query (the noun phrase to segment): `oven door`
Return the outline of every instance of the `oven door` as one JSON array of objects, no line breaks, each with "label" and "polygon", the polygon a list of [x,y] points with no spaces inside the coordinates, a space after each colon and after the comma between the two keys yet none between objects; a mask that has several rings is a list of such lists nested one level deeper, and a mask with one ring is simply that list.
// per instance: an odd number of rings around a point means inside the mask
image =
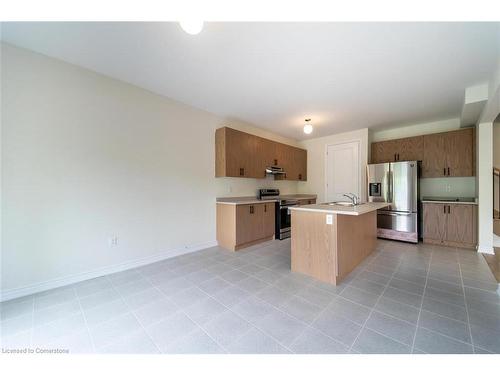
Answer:
[{"label": "oven door", "polygon": [[279,235],[280,240],[291,237],[291,213],[289,209],[289,207],[295,206],[298,204],[291,204],[289,205],[284,205],[280,206],[279,211],[279,232],[276,234]]}]

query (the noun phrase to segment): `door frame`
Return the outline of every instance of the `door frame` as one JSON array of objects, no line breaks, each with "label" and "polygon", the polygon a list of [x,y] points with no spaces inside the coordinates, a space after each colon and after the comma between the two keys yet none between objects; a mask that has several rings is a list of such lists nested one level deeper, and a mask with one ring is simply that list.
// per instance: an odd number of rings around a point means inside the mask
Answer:
[{"label": "door frame", "polygon": [[[328,143],[325,145],[324,156],[325,163],[324,172],[324,192],[325,201],[328,200],[328,185],[327,187],[328,179],[328,148],[331,146],[337,146],[345,144],[353,143],[357,143],[358,147],[358,163],[361,163],[361,146],[362,140],[359,138],[338,142],[332,143]],[[358,177],[360,186],[359,187],[359,196],[362,201],[364,201],[364,195],[362,186],[361,186],[363,178],[362,177],[362,171],[361,164],[358,166],[359,170],[359,175]]]}]

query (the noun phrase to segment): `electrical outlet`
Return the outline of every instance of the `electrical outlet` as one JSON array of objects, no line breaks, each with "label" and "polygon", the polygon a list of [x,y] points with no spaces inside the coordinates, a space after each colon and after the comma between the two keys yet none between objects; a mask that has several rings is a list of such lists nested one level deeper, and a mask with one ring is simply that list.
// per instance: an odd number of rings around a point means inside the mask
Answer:
[{"label": "electrical outlet", "polygon": [[328,225],[332,225],[333,223],[333,215],[327,214],[326,217],[326,224]]},{"label": "electrical outlet", "polygon": [[452,185],[448,184],[446,186],[446,192],[451,192],[451,186]]},{"label": "electrical outlet", "polygon": [[108,239],[108,243],[109,247],[114,247],[118,246],[118,238],[117,236],[113,236]]}]

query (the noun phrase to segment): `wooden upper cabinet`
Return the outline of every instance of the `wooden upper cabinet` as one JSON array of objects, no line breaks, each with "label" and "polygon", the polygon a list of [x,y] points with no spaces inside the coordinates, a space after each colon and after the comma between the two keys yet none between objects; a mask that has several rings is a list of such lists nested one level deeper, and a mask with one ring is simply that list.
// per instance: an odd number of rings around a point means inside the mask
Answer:
[{"label": "wooden upper cabinet", "polygon": [[375,142],[371,143],[371,159],[372,163],[381,163],[392,162],[396,161],[396,141],[392,140],[387,141]]},{"label": "wooden upper cabinet", "polygon": [[413,137],[377,142],[373,142],[371,145],[371,157],[372,163],[379,163],[403,161],[411,161],[422,160],[423,156],[423,137],[419,136],[417,137]]},{"label": "wooden upper cabinet", "polygon": [[473,128],[468,128],[455,131],[426,135],[424,137],[424,158],[422,166],[422,177],[467,177],[475,175],[475,140]]},{"label": "wooden upper cabinet", "polygon": [[215,177],[231,177],[266,178],[265,168],[269,166],[278,166],[283,168],[287,175],[276,175],[275,179],[300,180],[307,180],[307,151],[299,148],[276,142],[226,127],[224,127],[216,130],[215,143],[215,150],[216,154],[215,161]]},{"label": "wooden upper cabinet", "polygon": [[475,142],[474,129],[470,128],[467,129],[446,133],[447,173],[448,176],[455,177],[460,177],[475,176],[475,171],[474,165],[475,163],[475,148],[474,146]]},{"label": "wooden upper cabinet", "polygon": [[424,141],[423,136],[417,136],[415,137],[410,137],[397,140],[397,161],[419,161],[423,160],[423,143]]},{"label": "wooden upper cabinet", "polygon": [[424,135],[424,158],[422,164],[422,177],[441,177],[446,175],[446,160],[447,160],[445,147],[446,133],[437,133],[439,134]]}]

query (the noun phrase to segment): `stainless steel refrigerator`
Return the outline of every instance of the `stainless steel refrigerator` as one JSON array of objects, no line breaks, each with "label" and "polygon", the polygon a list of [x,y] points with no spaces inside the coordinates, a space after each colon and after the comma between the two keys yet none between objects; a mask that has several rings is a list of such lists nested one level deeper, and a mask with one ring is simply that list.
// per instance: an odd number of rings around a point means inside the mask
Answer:
[{"label": "stainless steel refrigerator", "polygon": [[385,202],[389,203],[388,208],[377,210],[377,217],[378,237],[417,243],[419,237],[418,233],[419,223],[418,207],[419,187],[419,163],[416,161],[408,161],[404,162],[396,162],[376,164],[369,164],[367,168],[368,180],[368,197],[370,202]]}]

